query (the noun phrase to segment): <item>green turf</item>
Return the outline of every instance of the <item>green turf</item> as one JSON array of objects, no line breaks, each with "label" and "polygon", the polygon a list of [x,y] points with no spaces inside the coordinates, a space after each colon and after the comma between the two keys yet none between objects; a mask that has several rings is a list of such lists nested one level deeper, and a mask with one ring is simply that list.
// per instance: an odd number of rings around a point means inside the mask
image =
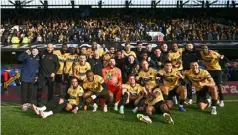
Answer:
[{"label": "green turf", "polygon": [[91,135],[102,135],[106,134],[111,135],[111,134],[116,135],[238,135],[238,102],[231,103],[226,103],[224,108],[218,108],[218,115],[214,116],[209,113],[210,108],[204,111],[198,111],[195,105],[189,106],[187,108],[187,112],[183,113],[177,111],[176,109],[172,110],[175,125],[170,125],[166,123],[161,115],[157,115],[152,116],[153,124],[147,124],[140,122],[132,112],[128,108],[125,112],[125,115],[121,115],[111,109],[110,109],[108,113],[105,113],[100,110],[94,113],[90,111],[85,112],[81,111],[76,114],[66,113],[60,113],[49,117],[45,119],[42,119],[34,114],[32,110],[24,112],[18,107],[12,107],[6,106],[1,108],[2,114],[1,112],[2,124],[1,122],[2,129],[1,131],[2,135],[48,135]]}]

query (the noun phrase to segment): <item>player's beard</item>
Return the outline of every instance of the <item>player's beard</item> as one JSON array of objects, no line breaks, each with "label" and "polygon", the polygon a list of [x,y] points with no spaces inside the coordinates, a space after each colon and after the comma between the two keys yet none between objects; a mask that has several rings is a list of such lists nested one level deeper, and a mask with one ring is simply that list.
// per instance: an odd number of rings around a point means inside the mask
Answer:
[{"label": "player's beard", "polygon": [[115,65],[110,65],[110,67],[111,69],[115,67]]},{"label": "player's beard", "polygon": [[78,86],[73,86],[73,89],[75,89],[79,86],[77,85]]}]

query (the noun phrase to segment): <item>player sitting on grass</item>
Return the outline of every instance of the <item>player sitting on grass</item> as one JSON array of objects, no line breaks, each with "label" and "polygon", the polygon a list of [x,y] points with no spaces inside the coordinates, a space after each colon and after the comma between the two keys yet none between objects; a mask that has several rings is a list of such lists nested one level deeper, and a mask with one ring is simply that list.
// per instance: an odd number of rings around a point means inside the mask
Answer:
[{"label": "player sitting on grass", "polygon": [[153,112],[160,113],[164,114],[163,115],[163,116],[169,124],[174,124],[174,122],[171,116],[171,111],[170,113],[169,108],[165,102],[163,98],[163,96],[161,90],[159,88],[155,88],[152,92],[152,90],[149,85],[146,85],[145,88],[146,89],[145,94],[145,99],[146,97],[145,104],[147,105],[146,108],[146,112],[145,110],[146,115],[138,114],[137,113],[137,118],[141,121],[148,123],[152,123],[152,120],[150,118]]},{"label": "player sitting on grass", "polygon": [[[82,101],[82,96],[84,92],[83,88],[79,85],[78,84],[78,79],[75,77],[74,76],[71,80],[71,86],[68,90],[68,95],[67,100],[63,99],[58,96],[53,97],[53,99],[46,104],[48,105],[41,107],[36,107],[33,103],[32,108],[36,114],[42,116],[40,117],[45,118],[56,113],[61,112],[64,108],[66,111],[70,111],[74,113],[78,113],[77,112],[81,105]],[[52,107],[50,106],[55,106],[54,109],[47,111],[46,111],[48,107]]]},{"label": "player sitting on grass", "polygon": [[102,98],[106,100],[106,104],[104,106],[103,111],[106,112],[107,112],[107,102],[109,97],[108,92],[107,86],[104,81],[102,77],[98,75],[94,75],[94,73],[90,70],[86,72],[86,77],[83,82],[83,87],[85,91],[85,94],[84,92],[83,96],[85,103],[84,110],[87,110],[87,105],[93,103],[93,112],[96,112],[98,107],[97,103],[96,105],[96,100],[100,98]]},{"label": "player sitting on grass", "polygon": [[184,75],[188,77],[192,82],[193,85],[195,86],[197,98],[197,102],[199,109],[204,110],[208,105],[207,97],[206,97],[208,93],[210,93],[212,97],[212,109],[211,113],[212,115],[216,115],[217,114],[216,107],[218,95],[217,90],[215,83],[213,79],[207,70],[200,69],[198,63],[196,62],[192,62],[190,65],[190,70],[184,72]]},{"label": "player sitting on grass", "polygon": [[173,96],[179,96],[179,111],[184,112],[186,111],[183,105],[187,95],[187,92],[185,87],[180,84],[184,81],[184,78],[178,70],[172,67],[172,63],[170,61],[166,61],[168,62],[165,62],[165,66],[164,69],[160,70],[158,73],[158,75],[162,78],[163,86],[161,86],[161,89],[164,95],[164,97],[169,108],[172,108],[173,104]]},{"label": "player sitting on grass", "polygon": [[143,87],[139,84],[136,83],[136,79],[134,75],[130,75],[128,81],[128,83],[127,84],[123,84],[122,87],[122,98],[120,104],[120,114],[124,114],[124,106],[127,104],[132,103],[134,105],[137,103],[135,102],[141,94],[141,93],[143,89]]}]

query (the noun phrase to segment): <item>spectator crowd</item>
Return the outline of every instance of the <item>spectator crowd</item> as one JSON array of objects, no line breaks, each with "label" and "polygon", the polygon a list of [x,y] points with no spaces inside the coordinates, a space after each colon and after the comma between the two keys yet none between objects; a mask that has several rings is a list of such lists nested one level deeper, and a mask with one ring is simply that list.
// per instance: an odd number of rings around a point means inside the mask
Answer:
[{"label": "spectator crowd", "polygon": [[68,42],[68,43],[97,41],[101,42],[108,41],[116,42],[137,41],[151,41],[155,39],[149,35],[148,32],[162,32],[165,41],[202,41],[207,40],[211,41],[228,40],[238,40],[238,34],[237,25],[236,21],[227,20],[225,19],[206,16],[198,17],[176,18],[172,18],[160,19],[156,18],[146,17],[142,18],[128,15],[124,15],[123,17],[114,15],[113,17],[93,17],[81,19],[70,19],[66,20],[58,19],[53,19],[31,20],[20,19],[16,22],[17,21],[3,21],[1,25],[1,42],[6,44],[7,43],[59,43]]}]

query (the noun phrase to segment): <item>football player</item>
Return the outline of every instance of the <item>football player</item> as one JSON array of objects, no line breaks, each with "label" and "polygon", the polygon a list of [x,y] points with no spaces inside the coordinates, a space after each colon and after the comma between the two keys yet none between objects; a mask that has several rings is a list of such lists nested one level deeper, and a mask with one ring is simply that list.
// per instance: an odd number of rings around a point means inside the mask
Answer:
[{"label": "football player", "polygon": [[163,116],[169,124],[174,124],[174,122],[171,116],[171,111],[170,113],[169,108],[165,102],[163,98],[163,95],[160,89],[159,88],[155,88],[152,92],[152,90],[149,85],[146,85],[145,88],[146,89],[145,93],[146,101],[145,99],[146,109],[146,115],[138,114],[137,113],[137,118],[142,121],[148,123],[152,123],[152,120],[149,118],[151,117],[153,112],[160,113],[164,114],[163,115]]},{"label": "football player", "polygon": [[154,69],[149,67],[149,63],[145,60],[142,60],[141,64],[141,68],[142,67],[140,72],[139,72],[137,77],[136,78],[139,83],[143,86],[147,85],[146,84],[150,85],[152,89],[156,87],[157,86],[156,79],[157,71]]},{"label": "football player", "polygon": [[122,97],[120,105],[120,111],[118,111],[122,114],[124,114],[124,106],[127,104],[131,103],[135,104],[135,102],[139,97],[140,96],[143,89],[143,87],[139,84],[136,83],[136,80],[134,75],[130,75],[128,81],[128,83],[127,84],[123,84],[122,87]]},{"label": "football player", "polygon": [[169,51],[168,56],[168,60],[172,62],[173,67],[179,69],[177,70],[182,70],[183,68],[182,59],[182,55],[183,49],[178,47],[178,44],[174,43],[172,46],[172,50]]},{"label": "football player", "polygon": [[[84,100],[86,104],[84,109],[86,110],[86,105],[93,103],[93,112],[96,112],[98,107],[97,103],[96,105],[96,100],[100,98],[102,98],[108,101],[108,91],[107,86],[104,81],[102,77],[98,75],[94,75],[93,71],[90,70],[86,72],[86,77],[83,82],[83,87],[85,91],[84,95],[83,96]],[[107,112],[107,104],[104,104],[103,112]]]},{"label": "football player", "polygon": [[[36,114],[42,116],[40,117],[45,118],[61,111],[64,109],[67,111],[70,111],[74,113],[77,113],[82,104],[82,96],[84,92],[83,88],[78,84],[78,80],[76,77],[72,77],[71,82],[71,86],[68,90],[68,95],[67,100],[63,99],[58,96],[53,97],[53,99],[49,102],[48,102],[46,106],[40,107],[36,107],[33,103],[32,108]],[[46,110],[48,109],[46,108],[50,106],[55,106],[54,109],[50,110]]]},{"label": "football player", "polygon": [[198,64],[197,62],[193,62],[190,64],[191,68],[190,70],[184,72],[184,75],[188,77],[191,81],[194,86],[195,86],[197,98],[197,102],[199,109],[203,110],[208,106],[208,102],[206,96],[209,92],[211,94],[212,98],[212,109],[211,114],[215,115],[217,114],[216,107],[217,100],[218,96],[217,90],[213,79],[207,70],[200,69]]},{"label": "football player", "polygon": [[83,81],[86,77],[86,71],[91,70],[91,67],[89,63],[87,62],[86,61],[86,55],[80,55],[79,58],[79,64],[74,66],[73,69],[74,69],[73,72],[74,76],[76,77],[81,81]]},{"label": "football player", "polygon": [[118,111],[118,104],[121,98],[121,94],[122,90],[121,91],[122,79],[121,70],[119,68],[115,67],[116,63],[115,62],[115,58],[110,58],[109,62],[109,66],[105,67],[106,68],[103,68],[102,72],[102,76],[104,80],[108,87],[110,99],[110,102],[114,101],[113,100],[114,94],[116,95],[116,99],[114,107],[115,112],[116,111]]},{"label": "football player", "polygon": [[219,60],[224,58],[224,55],[220,55],[220,54],[214,51],[210,50],[209,50],[207,46],[202,46],[202,50],[200,52],[201,57],[204,61],[205,63],[206,69],[210,74],[214,80],[218,89],[219,96],[220,102],[219,106],[222,107],[224,107],[224,97],[222,91],[222,71],[221,67],[219,63]]},{"label": "football player", "polygon": [[170,109],[173,105],[173,96],[179,96],[179,111],[184,112],[186,111],[183,105],[187,95],[187,92],[185,87],[181,85],[182,80],[185,83],[184,78],[181,74],[177,69],[173,68],[172,63],[173,62],[168,61],[164,63],[166,64],[165,65],[164,69],[163,69],[158,72],[159,77],[163,78],[162,79],[163,86],[161,86],[161,90],[163,91],[166,102]]}]

